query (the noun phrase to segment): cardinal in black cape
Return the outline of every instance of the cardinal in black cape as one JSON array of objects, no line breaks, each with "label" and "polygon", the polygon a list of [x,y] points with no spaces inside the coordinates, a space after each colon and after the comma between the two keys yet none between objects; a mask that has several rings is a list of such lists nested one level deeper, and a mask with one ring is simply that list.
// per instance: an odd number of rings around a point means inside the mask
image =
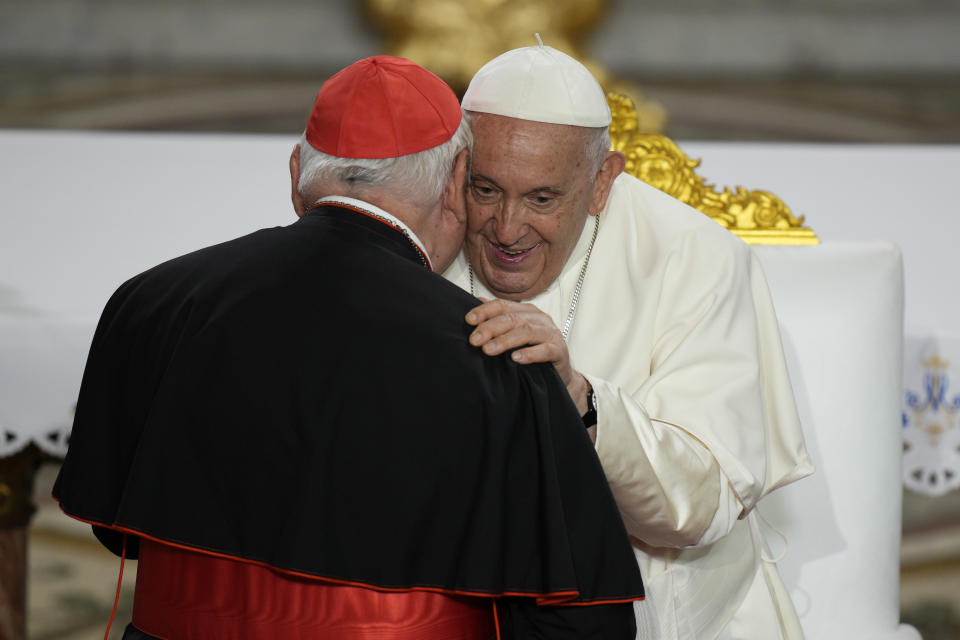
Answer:
[{"label": "cardinal in black cape", "polygon": [[643,598],[642,584],[624,527],[581,419],[552,365],[519,366],[506,357],[487,357],[470,345],[464,315],[479,301],[438,276],[460,248],[466,223],[462,199],[470,134],[454,95],[438,77],[404,59],[380,56],[356,62],[328,80],[319,92],[303,138],[290,157],[294,204],[300,219],[288,226],[266,229],[165,262],[123,283],[105,306],[87,361],[68,453],[53,491],[67,515],[92,523],[96,536],[116,554],[140,559],[133,617],[126,638],[323,638],[327,639],[634,638],[633,602]]}]

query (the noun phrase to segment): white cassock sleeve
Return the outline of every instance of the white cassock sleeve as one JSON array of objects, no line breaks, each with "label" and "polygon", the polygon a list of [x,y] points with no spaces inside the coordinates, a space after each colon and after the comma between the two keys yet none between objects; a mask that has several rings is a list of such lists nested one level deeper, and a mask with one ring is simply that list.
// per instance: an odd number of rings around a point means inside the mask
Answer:
[{"label": "white cassock sleeve", "polygon": [[[608,308],[604,321],[588,313],[576,319],[593,325],[592,338],[581,332],[570,340],[575,365],[593,386],[598,406],[597,451],[629,533],[650,546],[679,548],[711,544],[728,533],[738,518],[745,516],[764,494],[811,473],[785,365],[776,318],[761,267],[749,247],[697,212],[696,224],[668,232],[639,228],[616,229],[616,243],[598,247],[597,273],[624,272],[594,285],[604,290]],[[636,340],[620,337],[621,357],[631,364],[610,367],[587,355],[581,364],[579,355],[593,351],[573,341],[600,341],[606,327],[625,337],[615,326],[623,313],[632,317],[634,329],[646,335]],[[630,208],[677,208],[677,202],[645,191],[610,206],[629,204]],[[617,309],[628,297],[641,306]],[[605,224],[618,227],[615,210]],[[671,222],[683,219],[687,211],[679,211]],[[602,263],[616,257],[621,266]]]}]

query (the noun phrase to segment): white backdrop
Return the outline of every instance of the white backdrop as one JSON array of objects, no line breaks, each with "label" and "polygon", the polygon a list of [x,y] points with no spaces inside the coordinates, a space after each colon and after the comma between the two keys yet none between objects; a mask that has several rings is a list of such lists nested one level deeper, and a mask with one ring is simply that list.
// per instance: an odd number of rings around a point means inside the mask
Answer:
[{"label": "white backdrop", "polygon": [[[121,275],[134,273],[168,257],[260,227],[292,221],[286,160],[297,136],[96,133],[0,130],[0,308],[5,312],[26,305],[45,310],[96,313]],[[960,332],[960,298],[951,291],[960,275],[960,214],[953,179],[960,167],[960,146],[870,145],[680,142],[689,155],[703,159],[700,172],[715,184],[761,188],[776,193],[799,215],[804,215],[823,241],[893,240],[903,251],[906,273],[906,323],[907,333]],[[71,285],[79,278],[91,284],[80,289]]]},{"label": "white backdrop", "polygon": [[108,297],[123,280],[165,259],[263,227],[293,222],[294,216],[289,199],[288,155],[297,137],[57,132],[0,130],[0,314],[67,314],[80,320],[96,319]]},{"label": "white backdrop", "polygon": [[903,252],[905,272],[905,328],[908,335],[947,331],[960,332],[960,296],[952,291],[960,279],[960,213],[954,181],[960,168],[960,145],[943,146],[740,143],[680,143],[687,154],[704,159],[699,172],[717,185],[741,184],[748,188],[769,190],[782,198],[796,215],[804,215],[822,242],[841,241],[886,240],[895,242]]}]

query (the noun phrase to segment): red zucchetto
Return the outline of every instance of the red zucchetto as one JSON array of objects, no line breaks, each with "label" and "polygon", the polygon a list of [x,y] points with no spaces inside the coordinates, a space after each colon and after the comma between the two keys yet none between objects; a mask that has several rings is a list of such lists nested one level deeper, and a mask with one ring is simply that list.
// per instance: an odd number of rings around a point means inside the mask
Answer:
[{"label": "red zucchetto", "polygon": [[359,61],[345,68],[326,81],[319,91],[306,128],[306,140],[317,150],[336,157],[378,159],[402,156],[430,149],[449,140],[457,130],[462,116],[458,99],[448,85],[433,73],[406,59],[390,56],[373,56]]}]

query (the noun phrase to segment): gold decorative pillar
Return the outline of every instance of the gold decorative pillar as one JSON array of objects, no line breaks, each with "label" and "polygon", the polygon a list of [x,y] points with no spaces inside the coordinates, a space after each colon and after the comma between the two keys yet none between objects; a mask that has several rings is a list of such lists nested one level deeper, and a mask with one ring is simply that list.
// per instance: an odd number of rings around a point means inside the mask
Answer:
[{"label": "gold decorative pillar", "polygon": [[388,53],[410,59],[438,74],[461,95],[476,71],[486,62],[510,49],[536,45],[534,33],[539,33],[544,43],[571,55],[585,64],[604,87],[630,96],[636,105],[641,130],[649,132],[663,131],[666,114],[660,105],[644,98],[640,87],[614,77],[585,49],[586,38],[607,9],[606,0],[366,0],[366,8],[371,21],[386,32],[386,49]]}]

